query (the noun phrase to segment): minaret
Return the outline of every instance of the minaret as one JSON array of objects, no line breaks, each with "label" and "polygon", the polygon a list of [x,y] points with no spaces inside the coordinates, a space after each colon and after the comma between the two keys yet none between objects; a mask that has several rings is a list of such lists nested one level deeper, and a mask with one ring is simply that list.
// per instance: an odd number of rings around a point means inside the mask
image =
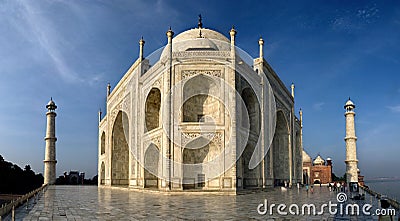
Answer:
[{"label": "minaret", "polygon": [[300,109],[299,113],[300,117],[300,145],[303,150],[303,112],[301,108]]},{"label": "minaret", "polygon": [[234,62],[235,60],[235,37],[237,33],[237,32],[234,28],[234,26],[232,26],[232,28],[229,33],[230,33],[231,45],[231,56],[233,60]]},{"label": "minaret", "polygon": [[344,107],[345,108],[346,128],[346,135],[344,141],[345,139],[346,145],[346,161],[345,159],[346,167],[346,182],[349,184],[353,182],[358,183],[358,176],[357,171],[358,167],[357,164],[358,162],[356,154],[356,142],[357,138],[355,132],[355,125],[354,121],[355,113],[354,111],[355,107],[354,103],[349,98]]},{"label": "minaret", "polygon": [[259,58],[263,59],[263,49],[264,39],[263,41],[262,37],[260,37],[258,42],[259,44]]},{"label": "minaret", "polygon": [[295,93],[295,86],[293,82],[291,85],[291,94],[294,99]]},{"label": "minaret", "polygon": [[46,106],[48,110],[47,114],[46,112],[47,120],[46,135],[45,139],[46,143],[45,155],[44,166],[44,184],[55,184],[56,178],[56,155],[55,144],[57,140],[55,136],[55,119],[56,115],[55,111],[57,107],[55,103],[52,99],[49,102]]},{"label": "minaret", "polygon": [[141,62],[144,58],[143,54],[143,50],[145,42],[143,38],[143,35],[139,41],[139,58]]},{"label": "minaret", "polygon": [[111,86],[109,82],[107,85],[107,99],[110,94],[111,92]]},{"label": "minaret", "polygon": [[[169,29],[166,33],[168,39],[168,43],[166,47],[168,47],[168,57],[169,65],[168,63],[169,68],[168,73],[169,71],[169,77],[168,75],[169,81],[168,86],[170,91],[171,91],[174,81],[173,83],[172,61],[172,53],[173,49],[172,45],[172,41],[174,34],[170,26]],[[169,140],[169,146],[167,150],[167,154],[168,164],[167,162],[166,168],[168,172],[168,179],[167,186],[168,190],[171,190],[172,186],[171,184],[172,172],[171,173],[172,167],[171,162],[172,154],[171,154],[174,147],[174,143]],[[168,129],[167,129],[169,137],[173,138],[173,107],[172,97],[172,93],[169,93],[170,98],[169,96],[170,101],[168,106],[167,104],[168,122]]]},{"label": "minaret", "polygon": [[100,125],[102,114],[102,113],[101,109],[99,109],[98,114],[98,121]]}]

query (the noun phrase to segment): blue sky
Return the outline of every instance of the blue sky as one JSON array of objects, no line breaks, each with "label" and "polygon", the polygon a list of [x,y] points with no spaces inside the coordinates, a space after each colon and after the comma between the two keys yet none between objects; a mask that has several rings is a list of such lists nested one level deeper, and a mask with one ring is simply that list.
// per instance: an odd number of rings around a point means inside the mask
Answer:
[{"label": "blue sky", "polygon": [[145,56],[166,44],[165,32],[171,26],[176,34],[197,25],[197,14],[202,13],[204,26],[221,32],[227,36],[233,24],[238,32],[236,40],[238,46],[256,58],[258,51],[258,39],[261,35],[265,41],[265,57],[287,86],[294,82],[296,86],[296,112],[302,107],[304,114],[304,147],[313,158],[319,153],[324,157],[333,157],[334,170],[338,176],[344,173],[345,144],[343,139],[345,126],[343,106],[349,95],[356,104],[356,120],[359,166],[363,173],[369,177],[386,176],[400,176],[400,148],[397,140],[400,128],[400,3],[395,1],[255,1],[251,3],[244,1],[45,1],[1,0],[0,5],[0,93],[2,97],[0,108],[0,153],[5,159],[21,165],[30,164],[35,171],[43,172],[46,103],[52,96],[59,107],[57,119],[57,174],[74,169],[86,172],[89,178],[97,173],[97,111],[105,106],[106,85],[109,81],[113,87],[138,56],[138,41],[142,35],[146,41]]}]

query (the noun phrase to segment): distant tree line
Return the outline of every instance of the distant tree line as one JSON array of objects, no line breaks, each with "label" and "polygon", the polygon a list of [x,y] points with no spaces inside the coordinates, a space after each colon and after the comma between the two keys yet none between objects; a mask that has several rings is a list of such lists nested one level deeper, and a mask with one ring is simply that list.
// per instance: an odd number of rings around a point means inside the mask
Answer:
[{"label": "distant tree line", "polygon": [[71,176],[71,171],[69,175],[65,172],[63,176],[59,176],[56,180],[56,185],[97,185],[98,183],[98,176],[96,175],[91,179],[83,179],[79,177]]},{"label": "distant tree line", "polygon": [[10,162],[5,161],[3,157],[0,154],[0,194],[24,194],[42,186],[44,179],[42,174],[36,174],[32,170],[30,165],[26,165],[23,170],[17,165]]},{"label": "distant tree line", "polygon": [[345,174],[341,177],[337,177],[333,172],[332,175],[332,181],[335,182],[346,182],[346,174]]}]

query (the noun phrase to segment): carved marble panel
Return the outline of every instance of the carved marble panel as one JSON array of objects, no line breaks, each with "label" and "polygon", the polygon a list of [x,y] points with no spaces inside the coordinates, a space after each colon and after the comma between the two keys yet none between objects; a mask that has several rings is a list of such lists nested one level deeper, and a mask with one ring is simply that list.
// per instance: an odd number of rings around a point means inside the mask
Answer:
[{"label": "carved marble panel", "polygon": [[197,75],[201,74],[208,75],[216,77],[222,78],[222,74],[221,70],[183,70],[181,74],[181,79],[183,80],[191,77]]}]

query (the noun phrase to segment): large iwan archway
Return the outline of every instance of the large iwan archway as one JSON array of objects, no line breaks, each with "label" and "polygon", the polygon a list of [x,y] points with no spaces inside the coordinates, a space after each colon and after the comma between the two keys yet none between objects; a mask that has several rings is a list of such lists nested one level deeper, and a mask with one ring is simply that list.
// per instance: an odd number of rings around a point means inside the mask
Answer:
[{"label": "large iwan archway", "polygon": [[[250,163],[251,159],[256,150],[255,148],[259,138],[261,126],[260,124],[261,120],[259,103],[255,94],[253,90],[249,87],[242,90],[241,96],[244,102],[246,109],[242,114],[242,118],[243,126],[248,126],[251,128],[244,128],[249,130],[249,134],[248,141],[241,157],[241,163],[243,174],[242,173],[243,181],[243,188],[256,187],[260,185],[261,173],[261,165],[259,164],[254,168]],[[248,124],[244,123],[248,121]]]},{"label": "large iwan archway", "polygon": [[273,154],[273,172],[275,181],[275,185],[282,185],[286,180],[287,182],[290,180],[289,173],[290,170],[289,165],[289,129],[287,121],[283,111],[278,111],[276,117],[277,115],[275,134],[273,140],[272,148]]},{"label": "large iwan archway", "polygon": [[301,140],[300,133],[298,130],[295,135],[295,144],[292,152],[293,164],[293,177],[294,181],[292,182],[301,182],[302,176],[301,178],[302,170],[302,157]]},{"label": "large iwan archway", "polygon": [[129,185],[129,148],[127,140],[129,132],[129,121],[127,116],[125,112],[119,111],[116,118],[114,122],[112,133],[112,148],[111,171],[111,185]]}]

